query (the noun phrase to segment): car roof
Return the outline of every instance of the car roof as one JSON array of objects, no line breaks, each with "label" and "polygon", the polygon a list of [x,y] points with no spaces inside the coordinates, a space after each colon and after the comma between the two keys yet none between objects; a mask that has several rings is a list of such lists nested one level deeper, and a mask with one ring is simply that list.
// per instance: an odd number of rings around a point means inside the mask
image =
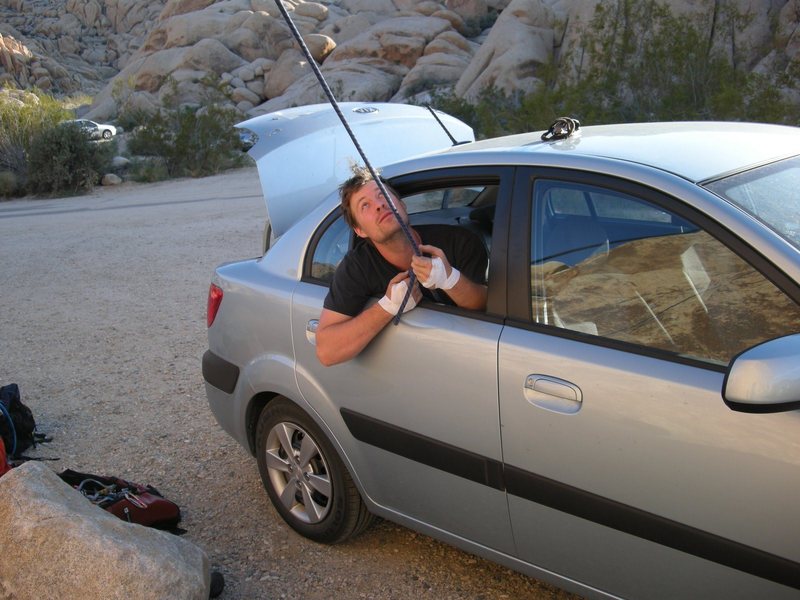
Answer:
[{"label": "car roof", "polygon": [[620,124],[582,127],[567,139],[545,142],[541,140],[541,132],[515,135],[490,139],[452,148],[445,153],[476,152],[494,155],[502,154],[507,163],[536,163],[536,154],[572,154],[607,158],[647,165],[679,176],[693,182],[700,182],[783,158],[800,154],[800,129],[786,126],[735,122],[663,122],[655,123]]}]

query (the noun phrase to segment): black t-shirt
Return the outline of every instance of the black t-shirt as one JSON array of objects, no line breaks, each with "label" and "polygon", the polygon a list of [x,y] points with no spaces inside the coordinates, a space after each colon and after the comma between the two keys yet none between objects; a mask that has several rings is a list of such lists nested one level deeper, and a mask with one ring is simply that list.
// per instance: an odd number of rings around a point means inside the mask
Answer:
[{"label": "black t-shirt", "polygon": [[[354,247],[346,255],[337,268],[330,288],[324,302],[324,308],[353,317],[359,314],[366,304],[370,297],[381,297],[385,294],[390,280],[399,273],[398,269],[384,258],[369,241],[359,239]],[[462,274],[475,283],[484,284],[488,258],[484,244],[474,233],[461,227],[435,224],[414,226],[424,245],[432,245],[441,249],[451,265],[458,269]],[[424,297],[449,304],[453,304],[444,291],[437,291],[435,299],[430,290],[420,286]]]}]

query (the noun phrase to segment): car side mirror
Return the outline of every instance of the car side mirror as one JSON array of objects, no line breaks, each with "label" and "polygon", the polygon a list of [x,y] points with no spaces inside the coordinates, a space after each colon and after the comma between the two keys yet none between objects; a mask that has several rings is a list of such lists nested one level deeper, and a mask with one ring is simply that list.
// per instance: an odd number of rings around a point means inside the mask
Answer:
[{"label": "car side mirror", "polygon": [[779,412],[800,409],[800,333],[767,341],[743,352],[732,361],[724,381],[722,393],[724,401],[732,410],[755,413]]}]

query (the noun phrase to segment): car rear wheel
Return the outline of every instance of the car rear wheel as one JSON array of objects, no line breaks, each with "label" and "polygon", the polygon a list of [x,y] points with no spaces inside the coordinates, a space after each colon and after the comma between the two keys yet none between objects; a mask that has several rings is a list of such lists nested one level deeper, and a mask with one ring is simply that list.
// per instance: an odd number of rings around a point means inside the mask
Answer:
[{"label": "car rear wheel", "polygon": [[358,534],[372,522],[372,516],[366,508],[347,470],[329,440],[311,418],[293,403],[282,397],[271,402],[262,412],[259,418],[256,437],[258,466],[263,483],[274,506],[284,520],[300,534],[318,542],[338,543]]},{"label": "car rear wheel", "polygon": [[110,139],[112,136],[111,131],[106,129],[107,130],[103,130],[102,135],[103,139]]}]

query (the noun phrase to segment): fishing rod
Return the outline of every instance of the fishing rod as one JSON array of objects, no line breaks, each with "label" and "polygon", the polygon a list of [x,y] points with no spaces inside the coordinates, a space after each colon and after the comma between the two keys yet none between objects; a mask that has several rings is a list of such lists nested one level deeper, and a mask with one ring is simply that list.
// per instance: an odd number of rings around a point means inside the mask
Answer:
[{"label": "fishing rod", "polygon": [[[330,103],[343,125],[366,167],[369,171],[372,178],[376,183],[381,193],[387,201],[387,204],[409,242],[416,256],[423,256],[408,226],[403,220],[384,184],[371,164],[344,116],[335,98],[310,51],[301,36],[281,0],[275,0],[278,8],[305,56]],[[397,325],[411,295],[416,279],[414,272],[409,271],[409,282],[407,292],[394,319],[394,324]]]}]

